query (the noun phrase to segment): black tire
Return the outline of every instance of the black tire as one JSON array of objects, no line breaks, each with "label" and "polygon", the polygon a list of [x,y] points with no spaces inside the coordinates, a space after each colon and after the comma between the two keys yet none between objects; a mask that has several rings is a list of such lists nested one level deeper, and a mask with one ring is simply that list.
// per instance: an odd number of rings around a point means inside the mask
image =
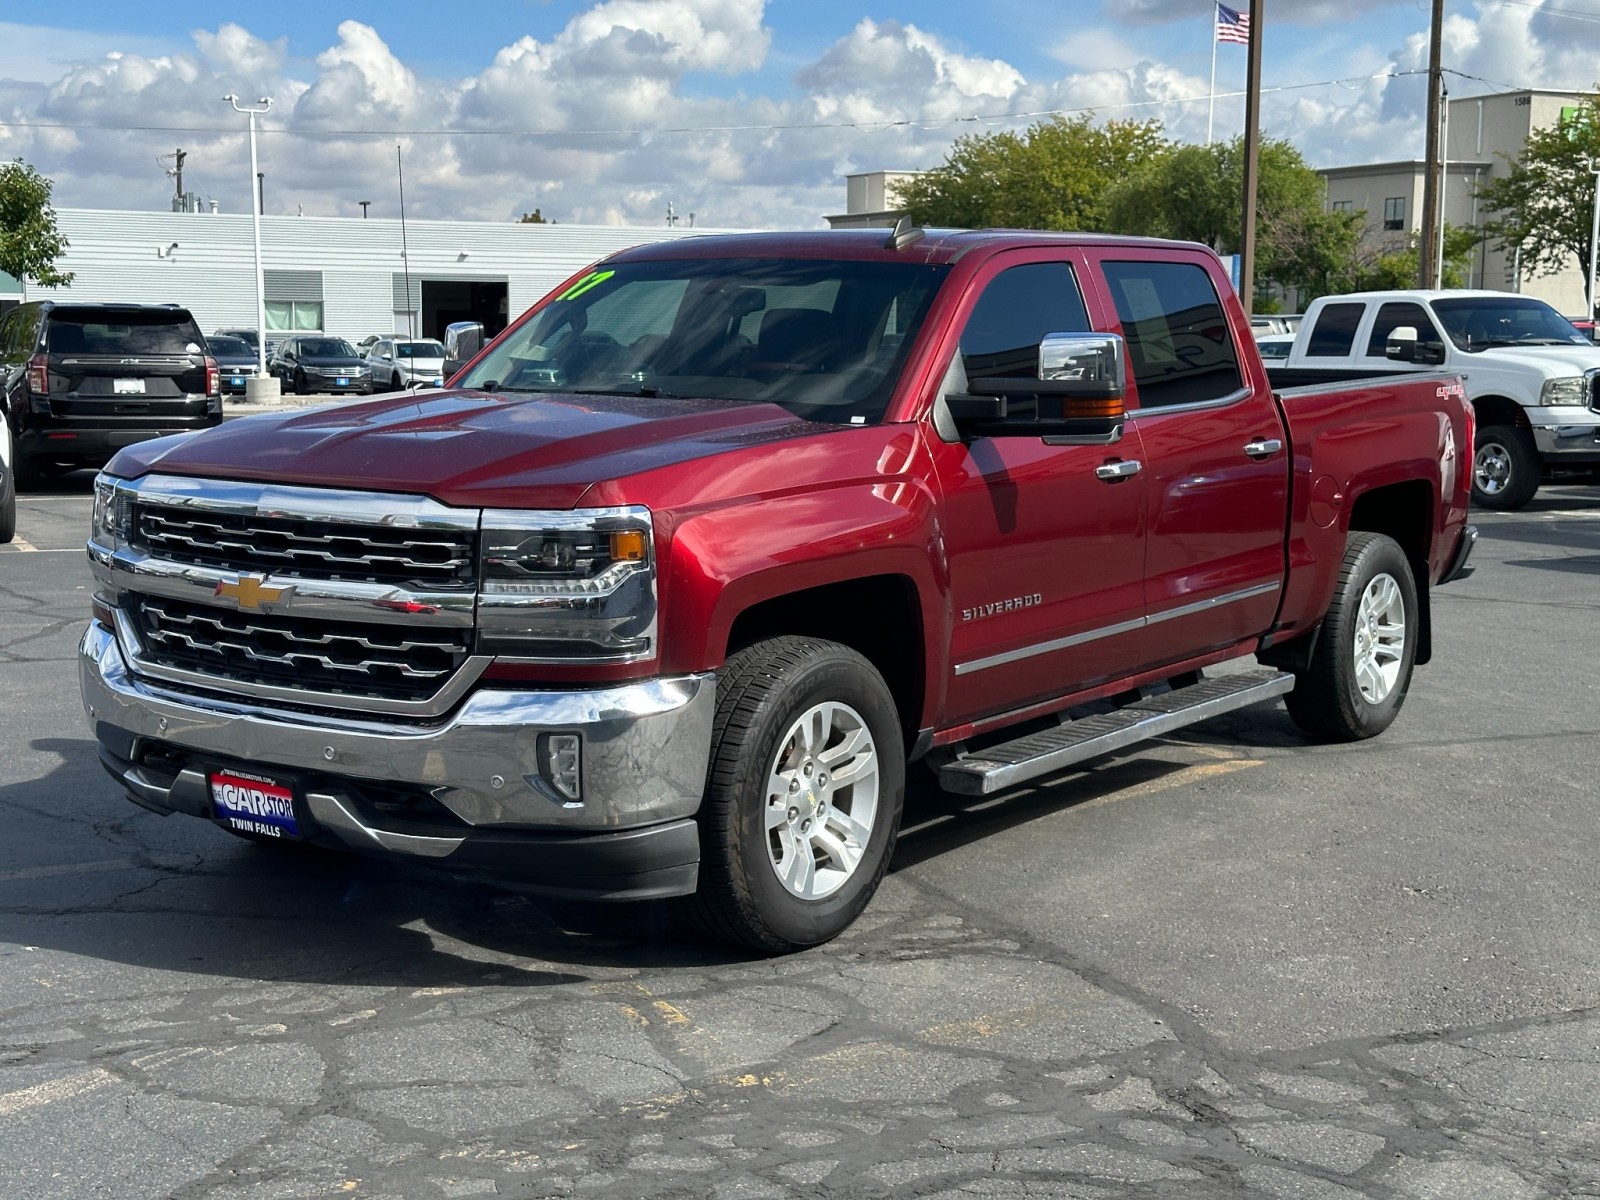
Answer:
[{"label": "black tire", "polygon": [[309,386],[307,378],[302,371],[295,371],[293,382],[293,387],[296,394],[304,396],[309,394]]},{"label": "black tire", "polygon": [[29,457],[24,455],[13,445],[13,457],[11,477],[11,489],[13,494],[25,490],[33,490],[42,482],[44,471],[42,466]]},{"label": "black tire", "polygon": [[[1306,733],[1323,740],[1345,742],[1377,736],[1392,723],[1404,702],[1413,670],[1420,627],[1420,611],[1412,568],[1399,544],[1384,535],[1357,532],[1349,536],[1334,598],[1321,624],[1314,652],[1306,669],[1296,671],[1296,686],[1284,699],[1292,720]],[[1396,655],[1392,621],[1387,641],[1374,637],[1375,613],[1361,611],[1370,589],[1382,612],[1399,603],[1403,620]],[[1392,680],[1374,666],[1380,660],[1396,667]],[[1395,588],[1392,597],[1381,580],[1386,578]],[[1365,673],[1358,665],[1358,656],[1370,664]],[[1379,650],[1369,656],[1367,647]]]},{"label": "black tire", "polygon": [[[700,816],[701,854],[699,889],[690,906],[699,924],[713,936],[764,952],[781,953],[825,943],[847,928],[868,904],[887,868],[897,835],[906,784],[903,738],[893,696],[877,671],[863,656],[840,644],[787,635],[758,643],[731,656],[717,678],[717,705],[707,789]],[[831,881],[816,869],[818,851],[809,840],[784,842],[815,821],[815,832],[838,837],[835,823],[866,819],[869,810],[871,825],[855,864]],[[808,780],[778,826],[768,829],[769,781],[779,770],[780,758],[793,764],[791,787],[799,787],[802,771]],[[838,739],[860,734],[867,740],[849,759],[864,765],[875,755],[875,772],[836,791],[824,773],[845,763]],[[827,715],[826,755],[810,756],[793,734],[801,718],[826,704],[839,706]],[[818,895],[808,899],[780,878],[775,858],[792,866],[791,875],[811,881]]]},{"label": "black tire", "polygon": [[8,544],[14,539],[16,525],[16,488],[13,474],[9,470],[4,472],[4,478],[0,482],[0,544]]},{"label": "black tire", "polygon": [[1482,508],[1509,511],[1524,507],[1537,492],[1542,476],[1542,464],[1530,432],[1515,426],[1497,425],[1479,429],[1476,436],[1473,464],[1472,503]]}]

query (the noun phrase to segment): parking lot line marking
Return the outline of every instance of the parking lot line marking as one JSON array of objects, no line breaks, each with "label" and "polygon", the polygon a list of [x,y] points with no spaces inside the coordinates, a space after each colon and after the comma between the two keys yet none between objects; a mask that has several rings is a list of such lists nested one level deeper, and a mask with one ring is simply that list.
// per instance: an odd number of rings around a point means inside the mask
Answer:
[{"label": "parking lot line marking", "polygon": [[18,535],[13,535],[11,545],[17,550],[21,552],[37,552],[38,548],[33,545],[25,539]]},{"label": "parking lot line marking", "polygon": [[8,1116],[60,1100],[74,1097],[116,1081],[118,1077],[100,1067],[89,1070],[8,1093],[0,1094],[0,1117]]}]

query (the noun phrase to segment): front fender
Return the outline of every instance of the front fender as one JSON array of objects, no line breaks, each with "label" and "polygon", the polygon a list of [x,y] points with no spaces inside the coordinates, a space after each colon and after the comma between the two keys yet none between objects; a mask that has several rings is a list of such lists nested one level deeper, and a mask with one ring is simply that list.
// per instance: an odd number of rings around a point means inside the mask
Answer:
[{"label": "front fender", "polygon": [[[901,480],[893,482],[860,482],[707,510],[683,518],[675,527],[663,591],[663,670],[672,673],[710,670],[722,665],[735,619],[756,604],[815,588],[871,577],[902,576],[913,583],[924,631],[924,677],[931,690],[945,677],[939,648],[948,644],[948,618],[934,501],[918,483]],[[926,703],[933,706],[943,700],[928,694]]]}]

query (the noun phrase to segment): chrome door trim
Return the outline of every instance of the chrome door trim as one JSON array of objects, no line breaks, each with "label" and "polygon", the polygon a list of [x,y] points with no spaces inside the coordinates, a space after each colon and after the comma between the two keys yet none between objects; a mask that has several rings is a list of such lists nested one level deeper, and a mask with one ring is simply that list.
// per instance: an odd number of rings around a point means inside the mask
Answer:
[{"label": "chrome door trim", "polygon": [[958,677],[1009,664],[1112,636],[1134,631],[1170,620],[1197,614],[1228,604],[1239,602],[1281,590],[1281,581],[1274,581],[1187,604],[1135,619],[974,660],[956,664],[952,672]]}]

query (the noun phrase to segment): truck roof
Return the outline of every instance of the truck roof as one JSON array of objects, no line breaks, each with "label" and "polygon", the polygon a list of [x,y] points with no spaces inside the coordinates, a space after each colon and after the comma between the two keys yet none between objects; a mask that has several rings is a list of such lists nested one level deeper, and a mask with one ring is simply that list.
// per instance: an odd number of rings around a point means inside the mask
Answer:
[{"label": "truck roof", "polygon": [[1392,289],[1348,293],[1321,297],[1312,303],[1323,303],[1407,300],[1421,302],[1455,299],[1535,300],[1539,298],[1518,293],[1489,289]]},{"label": "truck roof", "polygon": [[927,229],[923,237],[897,250],[888,246],[893,231],[887,228],[855,229],[705,235],[637,246],[610,256],[610,261],[666,260],[688,258],[767,257],[911,261],[933,264],[949,264],[974,251],[992,251],[1049,244],[1179,248],[1211,251],[1201,244],[1125,235],[1006,229],[959,230],[951,229]]}]

